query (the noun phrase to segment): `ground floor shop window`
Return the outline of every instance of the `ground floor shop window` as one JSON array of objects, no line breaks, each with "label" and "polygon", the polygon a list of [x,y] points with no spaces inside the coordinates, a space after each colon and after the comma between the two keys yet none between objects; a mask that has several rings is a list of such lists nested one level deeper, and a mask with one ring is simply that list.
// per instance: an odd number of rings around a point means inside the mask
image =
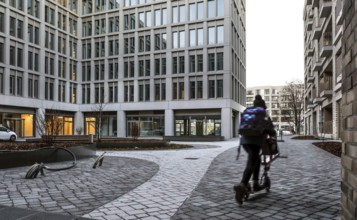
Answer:
[{"label": "ground floor shop window", "polygon": [[221,121],[220,116],[209,116],[211,117],[203,116],[179,116],[175,117],[175,136],[183,136],[187,135],[192,136],[203,136],[207,135],[216,136],[220,136],[221,134]]},{"label": "ground floor shop window", "polygon": [[33,118],[34,120],[34,114],[30,114],[12,113],[0,113],[0,124],[15,132],[17,134],[18,138],[27,137],[32,137],[35,135],[34,132],[34,123]]},{"label": "ground floor shop window", "polygon": [[129,137],[133,137],[138,136],[136,137],[156,136],[163,136],[164,134],[164,116],[127,116],[127,136]]},{"label": "ground floor shop window", "polygon": [[[45,126],[47,135],[73,135],[73,118],[72,116],[54,115],[49,114],[47,115],[46,116],[46,124]],[[40,123],[42,122],[37,122]]]},{"label": "ground floor shop window", "polygon": [[102,118],[94,117],[85,117],[85,134],[89,134],[98,135],[99,132],[101,137],[105,137],[116,136],[117,134],[117,117],[113,115],[103,115]]}]

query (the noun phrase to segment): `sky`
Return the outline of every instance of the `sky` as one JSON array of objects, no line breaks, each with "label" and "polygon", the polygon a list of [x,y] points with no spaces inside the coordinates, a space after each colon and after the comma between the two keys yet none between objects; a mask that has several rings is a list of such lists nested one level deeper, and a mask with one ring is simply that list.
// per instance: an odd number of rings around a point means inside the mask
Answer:
[{"label": "sky", "polygon": [[282,86],[294,79],[298,79],[303,80],[304,74],[304,33],[303,10],[304,0],[246,0],[246,51],[247,61],[246,65],[247,79],[247,87],[264,86]]}]

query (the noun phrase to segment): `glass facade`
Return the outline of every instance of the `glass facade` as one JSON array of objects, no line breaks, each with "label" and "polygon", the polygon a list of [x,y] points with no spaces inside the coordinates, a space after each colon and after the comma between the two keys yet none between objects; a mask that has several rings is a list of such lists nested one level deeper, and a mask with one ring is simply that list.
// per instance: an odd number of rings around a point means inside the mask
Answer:
[{"label": "glass facade", "polygon": [[220,116],[207,116],[197,115],[193,115],[191,116],[176,116],[175,119],[175,136],[221,136],[221,121]]}]

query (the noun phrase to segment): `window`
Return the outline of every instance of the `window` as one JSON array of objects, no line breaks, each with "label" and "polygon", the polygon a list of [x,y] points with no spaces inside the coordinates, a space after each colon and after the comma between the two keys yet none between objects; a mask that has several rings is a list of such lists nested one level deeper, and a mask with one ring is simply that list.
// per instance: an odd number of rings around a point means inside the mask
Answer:
[{"label": "window", "polygon": [[39,69],[39,51],[36,49],[29,47],[28,56],[28,69],[31,70],[38,71]]},{"label": "window", "polygon": [[55,10],[53,9],[48,6],[46,6],[45,9],[45,22],[52,25],[55,25]]},{"label": "window", "polygon": [[109,9],[115,9],[119,8],[119,1],[121,0],[109,0]]},{"label": "window", "polygon": [[190,99],[201,99],[202,97],[203,86],[202,81],[202,77],[191,77],[190,80],[190,95]]},{"label": "window", "polygon": [[197,29],[197,44],[198,46],[202,46],[203,44],[203,30],[204,29],[201,28]]},{"label": "window", "polygon": [[39,18],[39,0],[28,0],[27,3],[27,12],[28,14],[33,16],[37,18]]},{"label": "window", "polygon": [[138,100],[141,101],[150,101],[150,84],[149,80],[145,80],[143,81],[139,81],[139,89],[138,93],[139,95]]},{"label": "window", "polygon": [[184,79],[182,78],[177,78],[173,79],[173,85],[172,87],[173,91],[172,95],[173,93],[173,100],[183,100],[184,98]]},{"label": "window", "polygon": [[4,68],[0,68],[0,94],[3,94],[4,92]]},{"label": "window", "polygon": [[109,56],[118,55],[119,53],[119,40],[109,40],[108,45],[109,43]]},{"label": "window", "polygon": [[109,33],[118,32],[119,30],[119,16],[114,16],[116,17],[110,17],[109,20]]},{"label": "window", "polygon": [[115,82],[109,84],[109,102],[112,103],[118,102],[118,87],[117,83],[113,83]]},{"label": "window", "polygon": [[189,64],[189,72],[191,73],[196,71],[196,67],[195,69],[196,65],[196,62],[195,55],[190,55]]},{"label": "window", "polygon": [[154,87],[155,85],[154,91],[155,101],[164,101],[166,98],[166,86],[165,79],[156,79],[155,82]]},{"label": "window", "polygon": [[82,84],[82,104],[89,104],[90,102],[90,96],[91,98],[90,91],[90,84]]},{"label": "window", "polygon": [[190,46],[191,47],[197,46],[196,45],[196,31],[195,29],[191,29],[189,32]]},{"label": "window", "polygon": [[16,37],[20,39],[23,39],[23,21],[15,18],[14,17],[10,17],[9,33],[11,36]]},{"label": "window", "polygon": [[208,44],[215,44],[216,42],[215,27],[209,27],[208,30]]},{"label": "window", "polygon": [[93,13],[92,12],[92,0],[83,0],[82,3],[82,14],[84,15]]},{"label": "window", "polygon": [[217,79],[217,88],[216,95],[217,93],[217,98],[222,98],[223,96],[223,79]]},{"label": "window", "polygon": [[203,72],[203,56],[204,55],[201,54],[197,55],[197,72]]},{"label": "window", "polygon": [[171,47],[175,48],[178,48],[179,47],[178,44],[178,32],[173,32],[172,38],[173,46]]},{"label": "window", "polygon": [[209,80],[208,83],[208,98],[215,98],[215,80]]},{"label": "window", "polygon": [[209,55],[208,53],[208,71],[214,71],[215,69],[215,55],[214,53],[210,53]]},{"label": "window", "polygon": [[91,81],[91,62],[82,62],[82,81]]},{"label": "window", "polygon": [[223,64],[224,60],[223,57],[223,53],[218,53],[216,54],[217,56],[217,63],[216,61],[217,65],[217,70],[223,70]]},{"label": "window", "polygon": [[28,77],[28,97],[33,98],[38,98],[39,90],[38,92],[39,87],[38,86],[39,78],[38,76],[33,74],[29,74]]},{"label": "window", "polygon": [[77,84],[73,83],[70,83],[70,103],[76,104],[77,102]]},{"label": "window", "polygon": [[0,32],[4,32],[4,13],[1,13],[0,11]]},{"label": "window", "polygon": [[204,7],[203,2],[198,2],[197,5],[197,17],[198,21],[199,19],[203,19],[204,17]]},{"label": "window", "polygon": [[118,70],[119,72],[118,60],[116,59],[111,59],[113,60],[109,60],[109,79],[118,79]]},{"label": "window", "polygon": [[59,80],[58,85],[58,101],[61,102],[65,102],[65,98],[66,98],[65,94],[67,93],[65,93],[66,89],[66,82],[61,80]]},{"label": "window", "polygon": [[95,94],[94,92],[94,99],[95,103],[103,103],[104,101],[104,83],[97,83],[93,86],[95,87],[94,90]]},{"label": "window", "polygon": [[215,9],[216,11],[215,4],[215,0],[208,0],[208,11],[207,15],[208,13],[208,18],[216,17],[215,16]]},{"label": "window", "polygon": [[185,31],[181,31],[179,32],[180,34],[180,48],[186,47],[185,46]]},{"label": "window", "polygon": [[134,100],[134,86],[132,81],[127,81],[125,82],[124,83],[124,102],[133,102]]},{"label": "window", "polygon": [[190,5],[189,3],[189,21],[194,21],[197,19],[196,10],[197,12],[196,5],[195,3],[191,3]]},{"label": "window", "polygon": [[[130,14],[124,15],[124,30],[130,30],[135,29],[135,13]],[[140,21],[139,23],[141,23]]]},{"label": "window", "polygon": [[186,13],[185,12],[185,5],[180,5],[179,8],[179,14],[180,18],[179,16],[179,22],[184,22],[186,20],[185,17]]},{"label": "window", "polygon": [[45,80],[45,100],[54,100],[54,79],[46,77]]},{"label": "window", "polygon": [[178,13],[178,7],[177,6],[173,6],[172,9],[172,23],[178,23],[179,14]]},{"label": "window", "polygon": [[162,10],[158,9],[154,11],[155,15],[155,26],[160,26],[162,24],[161,15],[161,11]]},{"label": "window", "polygon": [[220,44],[224,43],[224,30],[223,26],[217,26],[217,43]]},{"label": "window", "polygon": [[180,56],[179,59],[179,73],[184,73],[185,71],[185,61],[184,56]]},{"label": "window", "polygon": [[101,0],[94,1],[95,3],[95,12],[99,12],[105,10],[106,8],[106,2],[105,0],[99,1]]}]

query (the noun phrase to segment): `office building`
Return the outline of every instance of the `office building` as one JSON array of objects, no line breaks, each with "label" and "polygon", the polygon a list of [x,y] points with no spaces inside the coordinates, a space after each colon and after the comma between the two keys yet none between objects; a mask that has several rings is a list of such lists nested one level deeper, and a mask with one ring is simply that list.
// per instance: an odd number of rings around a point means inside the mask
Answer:
[{"label": "office building", "polygon": [[285,97],[284,90],[284,86],[257,86],[255,87],[247,87],[247,97],[246,101],[247,107],[253,106],[253,102],[256,95],[261,95],[266,104],[268,113],[273,123],[276,130],[282,130],[290,132],[297,131],[293,122],[293,115],[291,111],[287,112],[286,106],[289,102]]},{"label": "office building", "polygon": [[[63,127],[59,133],[64,135],[79,134],[96,134],[100,132],[102,136],[118,137],[145,136],[205,136],[210,135],[223,136],[227,139],[236,136],[240,113],[244,108],[246,95],[245,90],[246,75],[245,0],[179,0],[175,1],[151,0],[50,0],[46,1],[32,0],[0,0],[0,123],[17,132],[19,137],[29,137],[38,136],[35,120],[42,115],[59,120]],[[102,114],[100,118],[101,126],[98,132],[98,113]]]}]

